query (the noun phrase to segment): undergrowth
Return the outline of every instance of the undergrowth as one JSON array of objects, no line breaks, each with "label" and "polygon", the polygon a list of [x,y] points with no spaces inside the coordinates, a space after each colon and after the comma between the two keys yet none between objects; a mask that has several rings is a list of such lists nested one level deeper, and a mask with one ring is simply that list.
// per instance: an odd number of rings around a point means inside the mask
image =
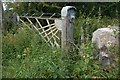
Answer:
[{"label": "undergrowth", "polygon": [[[99,19],[93,18],[85,18],[81,17],[76,20],[76,24],[74,34],[75,43],[80,49],[80,51],[73,51],[73,54],[75,55],[70,55],[66,53],[65,53],[59,48],[52,48],[47,45],[42,39],[34,30],[30,30],[25,26],[21,25],[15,32],[16,33],[9,32],[2,36],[2,77],[5,78],[102,78],[119,78],[118,67],[114,68],[107,68],[109,69],[108,71],[104,71],[104,69],[100,64],[98,61],[93,60],[93,47],[91,43],[92,32],[101,27],[105,27],[108,25],[112,25],[117,23],[117,21],[113,20],[108,21],[108,23],[104,21],[106,21],[106,18],[100,19],[100,21],[97,20]],[[81,44],[81,39],[80,37],[82,33],[81,31],[81,27],[83,27],[86,31],[86,27],[88,31],[84,32],[86,38],[87,34],[86,36],[87,33],[89,35],[89,39],[84,42],[84,45]]]}]

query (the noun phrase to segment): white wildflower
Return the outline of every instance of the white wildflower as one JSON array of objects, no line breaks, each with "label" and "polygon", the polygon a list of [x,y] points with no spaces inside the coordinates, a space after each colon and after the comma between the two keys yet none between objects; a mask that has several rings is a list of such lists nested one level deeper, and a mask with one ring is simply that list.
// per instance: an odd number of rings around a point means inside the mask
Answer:
[{"label": "white wildflower", "polygon": [[21,55],[17,55],[17,58],[21,58]]},{"label": "white wildflower", "polygon": [[111,41],[107,41],[107,46],[111,47],[110,46],[112,45],[112,42]]},{"label": "white wildflower", "polygon": [[23,56],[26,56],[26,54],[23,54]]}]

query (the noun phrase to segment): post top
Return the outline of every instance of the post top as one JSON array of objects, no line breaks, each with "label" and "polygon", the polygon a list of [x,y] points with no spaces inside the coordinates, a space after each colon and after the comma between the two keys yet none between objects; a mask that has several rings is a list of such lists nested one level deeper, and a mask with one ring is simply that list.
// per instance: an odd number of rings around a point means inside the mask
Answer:
[{"label": "post top", "polygon": [[73,6],[66,6],[62,8],[61,12],[61,16],[67,16],[68,10],[72,9],[76,11],[76,8]]}]

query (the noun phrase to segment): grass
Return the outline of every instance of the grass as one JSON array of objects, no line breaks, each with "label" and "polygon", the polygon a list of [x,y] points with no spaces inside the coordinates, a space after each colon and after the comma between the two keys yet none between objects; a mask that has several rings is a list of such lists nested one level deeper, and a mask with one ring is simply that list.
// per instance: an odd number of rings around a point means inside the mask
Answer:
[{"label": "grass", "polygon": [[[52,48],[48,46],[34,30],[29,30],[26,26],[20,25],[20,27],[14,33],[11,31],[2,36],[3,37],[2,47],[2,59],[3,64],[2,69],[3,69],[2,73],[2,77],[5,78],[101,78],[99,77],[106,78],[118,78],[119,76],[118,72],[118,68],[112,69],[114,68],[109,68],[108,67],[109,71],[105,71],[103,70],[104,68],[100,65],[98,61],[93,60],[93,47],[91,43],[92,32],[98,28],[102,27],[106,27],[108,25],[118,24],[118,21],[115,19],[111,20],[106,18],[100,19],[100,20],[94,17],[95,18],[85,18],[81,17],[76,20],[76,24],[74,33],[75,43],[80,49],[80,51],[79,51],[75,49],[72,53],[72,55],[70,55],[64,52],[59,48]],[[81,33],[82,35],[81,27],[83,27],[85,32],[84,31],[85,36],[84,34],[85,39],[87,36],[89,39],[85,41],[83,46],[81,46],[80,39]],[[115,52],[117,51],[112,50]],[[89,36],[86,35],[89,34]]]}]

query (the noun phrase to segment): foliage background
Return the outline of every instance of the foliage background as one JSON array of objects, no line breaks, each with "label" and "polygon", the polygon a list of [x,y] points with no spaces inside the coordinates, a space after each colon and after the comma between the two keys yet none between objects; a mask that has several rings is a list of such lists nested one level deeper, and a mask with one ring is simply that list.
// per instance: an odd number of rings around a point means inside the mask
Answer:
[{"label": "foliage background", "polygon": [[[109,25],[119,25],[119,20],[118,22],[119,16],[119,8],[118,10],[120,3],[118,2],[117,4],[116,2],[112,3],[102,3],[92,2],[88,3],[82,2],[78,3],[70,2],[52,3],[54,2],[39,2],[41,3],[33,2],[27,2],[21,3],[15,2],[17,3],[6,3],[7,7],[7,11],[3,11],[3,26],[2,47],[2,63],[3,72],[2,77],[5,78],[57,78],[107,78],[119,78],[120,73],[119,72],[119,68],[118,64],[119,60],[118,56],[115,60],[116,60],[116,67],[114,68],[110,66],[109,66],[105,69],[102,67],[98,61],[93,60],[93,53],[98,53],[93,51],[93,47],[91,43],[92,34],[97,28],[106,27]],[[14,25],[12,16],[14,12],[16,12],[20,15],[23,15],[27,13],[31,14],[36,13],[36,15],[40,15],[42,13],[55,13],[53,12],[60,13],[63,6],[64,6],[68,5],[75,6],[77,8],[77,12],[75,22],[74,34],[75,44],[80,48],[80,52],[76,49],[73,51],[71,55],[61,51],[61,49],[57,48],[51,48],[48,46],[46,44],[37,33],[33,30],[32,31],[28,29],[25,25],[21,24]],[[112,50],[115,54],[119,54],[119,51],[117,47],[116,49]],[[85,37],[83,38],[84,40],[81,39],[81,36]],[[10,10],[9,11],[10,8],[14,8]]]}]

